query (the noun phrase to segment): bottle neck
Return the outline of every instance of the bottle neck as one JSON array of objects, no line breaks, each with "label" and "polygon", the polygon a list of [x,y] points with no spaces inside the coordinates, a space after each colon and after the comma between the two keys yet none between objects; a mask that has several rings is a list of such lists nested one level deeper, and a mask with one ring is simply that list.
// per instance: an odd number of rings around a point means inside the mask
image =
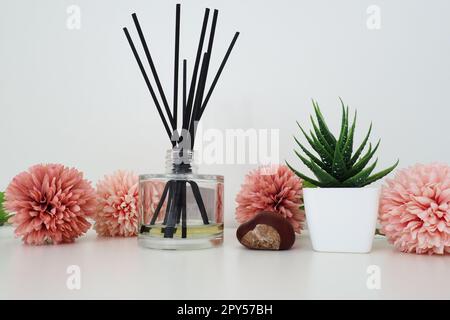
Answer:
[{"label": "bottle neck", "polygon": [[166,154],[166,173],[184,174],[191,173],[197,173],[197,167],[194,161],[194,152],[191,150],[187,150],[175,148],[167,151]]}]

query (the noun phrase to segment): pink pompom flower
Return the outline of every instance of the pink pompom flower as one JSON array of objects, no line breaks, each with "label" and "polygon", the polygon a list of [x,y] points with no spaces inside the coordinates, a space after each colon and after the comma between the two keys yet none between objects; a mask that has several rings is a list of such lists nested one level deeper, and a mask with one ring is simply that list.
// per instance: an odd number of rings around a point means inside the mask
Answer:
[{"label": "pink pompom flower", "polygon": [[118,170],[111,175],[107,175],[97,183],[97,209],[94,216],[95,223],[94,228],[100,236],[121,236],[125,237],[136,236],[138,232],[138,176],[130,172]]},{"label": "pink pompom flower", "polygon": [[252,171],[247,175],[239,193],[236,198],[237,205],[236,212],[236,219],[239,223],[243,223],[249,220],[262,211],[267,211],[277,213],[284,217],[290,222],[297,233],[301,232],[305,218],[304,211],[300,208],[303,204],[303,181],[299,178],[285,165],[274,165],[270,166],[262,166]]},{"label": "pink pompom flower", "polygon": [[379,217],[381,225],[381,231],[395,247],[404,252],[423,254],[441,254],[450,253],[450,165],[433,163],[426,165],[419,164],[399,171],[393,179],[387,179],[387,183],[382,189]]},{"label": "pink pompom flower", "polygon": [[87,180],[83,179],[83,174],[75,168],[69,168],[59,164],[38,164],[19,174],[11,181],[5,193],[6,201],[4,205],[8,211],[16,214],[8,221],[16,227],[15,234],[22,237],[24,243],[32,245],[69,243],[86,232],[91,225],[86,218],[92,215],[95,209],[95,191]]}]

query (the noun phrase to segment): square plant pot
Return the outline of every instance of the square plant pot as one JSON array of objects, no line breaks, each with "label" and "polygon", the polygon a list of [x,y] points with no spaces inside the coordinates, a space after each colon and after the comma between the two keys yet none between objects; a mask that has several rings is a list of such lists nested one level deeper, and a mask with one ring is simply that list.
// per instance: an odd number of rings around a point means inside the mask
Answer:
[{"label": "square plant pot", "polygon": [[332,252],[367,253],[371,251],[373,241],[375,232],[378,212],[379,196],[380,191],[379,188],[304,188],[304,194],[305,212],[312,245],[315,251]]}]

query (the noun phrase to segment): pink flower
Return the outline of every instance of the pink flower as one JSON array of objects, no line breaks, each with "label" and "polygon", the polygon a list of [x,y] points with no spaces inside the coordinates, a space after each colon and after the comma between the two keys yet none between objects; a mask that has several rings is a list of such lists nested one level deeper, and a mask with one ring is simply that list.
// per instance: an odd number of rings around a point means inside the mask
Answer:
[{"label": "pink flower", "polygon": [[85,219],[95,211],[95,192],[90,183],[83,178],[83,174],[74,168],[67,168],[60,164],[40,164],[32,167],[13,178],[5,193],[6,199],[4,206],[10,212],[15,214],[9,221],[16,227],[15,234],[21,237],[26,244],[39,245],[47,243],[59,244],[72,242],[90,228],[90,223]]},{"label": "pink flower", "polygon": [[387,237],[390,243],[394,244],[400,251],[421,254],[441,254],[450,253],[450,169],[448,165],[435,163],[427,165],[418,164],[398,172],[394,179],[387,179],[387,184],[383,187],[381,196],[379,217],[381,225],[381,230]]},{"label": "pink flower", "polygon": [[103,180],[100,180],[97,184],[97,209],[94,217],[95,223],[94,228],[100,236],[123,236],[125,237],[136,236],[138,232],[138,177],[132,173],[119,170],[113,174],[105,176]]},{"label": "pink flower", "polygon": [[261,211],[266,211],[279,213],[290,222],[297,233],[301,232],[305,218],[304,211],[300,208],[303,203],[302,197],[303,191],[302,192],[303,181],[299,178],[285,165],[277,165],[273,166],[264,166],[252,171],[247,175],[239,193],[236,198],[238,205],[236,209],[236,218],[239,223],[243,223],[249,220]]}]

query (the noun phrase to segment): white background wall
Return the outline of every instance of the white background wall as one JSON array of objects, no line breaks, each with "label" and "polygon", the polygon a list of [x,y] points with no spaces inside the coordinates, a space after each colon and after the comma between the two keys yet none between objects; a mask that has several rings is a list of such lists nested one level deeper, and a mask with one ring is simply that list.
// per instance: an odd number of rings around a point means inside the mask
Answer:
[{"label": "white background wall", "polygon": [[[220,10],[212,63],[215,70],[235,31],[239,30],[241,35],[205,114],[203,127],[223,129],[231,128],[280,129],[280,159],[291,159],[294,163],[292,134],[297,132],[295,120],[305,123],[311,110],[310,97],[317,99],[333,128],[337,128],[340,118],[338,96],[359,112],[359,139],[372,120],[374,124],[373,138],[383,138],[379,154],[379,167],[389,165],[400,157],[402,167],[418,162],[442,161],[448,163],[450,159],[448,131],[450,92],[450,18],[450,2],[445,0],[423,1],[392,0],[300,1],[223,0],[207,1],[182,1],[182,55],[192,61],[195,53],[204,7],[209,6]],[[79,168],[94,182],[105,174],[120,168],[133,170],[137,173],[162,172],[164,154],[169,145],[153,104],[122,32],[122,27],[127,25],[135,36],[130,13],[137,12],[147,37],[163,83],[171,98],[175,1],[47,0],[0,0],[0,190],[4,189],[13,176],[33,164],[41,162],[58,162]],[[212,165],[202,171],[226,175],[226,223],[234,223],[234,198],[245,174],[253,165]],[[67,7],[76,3],[81,9],[81,30],[70,30],[66,27]],[[381,10],[381,30],[369,30],[366,25],[367,7],[377,4]]]}]

